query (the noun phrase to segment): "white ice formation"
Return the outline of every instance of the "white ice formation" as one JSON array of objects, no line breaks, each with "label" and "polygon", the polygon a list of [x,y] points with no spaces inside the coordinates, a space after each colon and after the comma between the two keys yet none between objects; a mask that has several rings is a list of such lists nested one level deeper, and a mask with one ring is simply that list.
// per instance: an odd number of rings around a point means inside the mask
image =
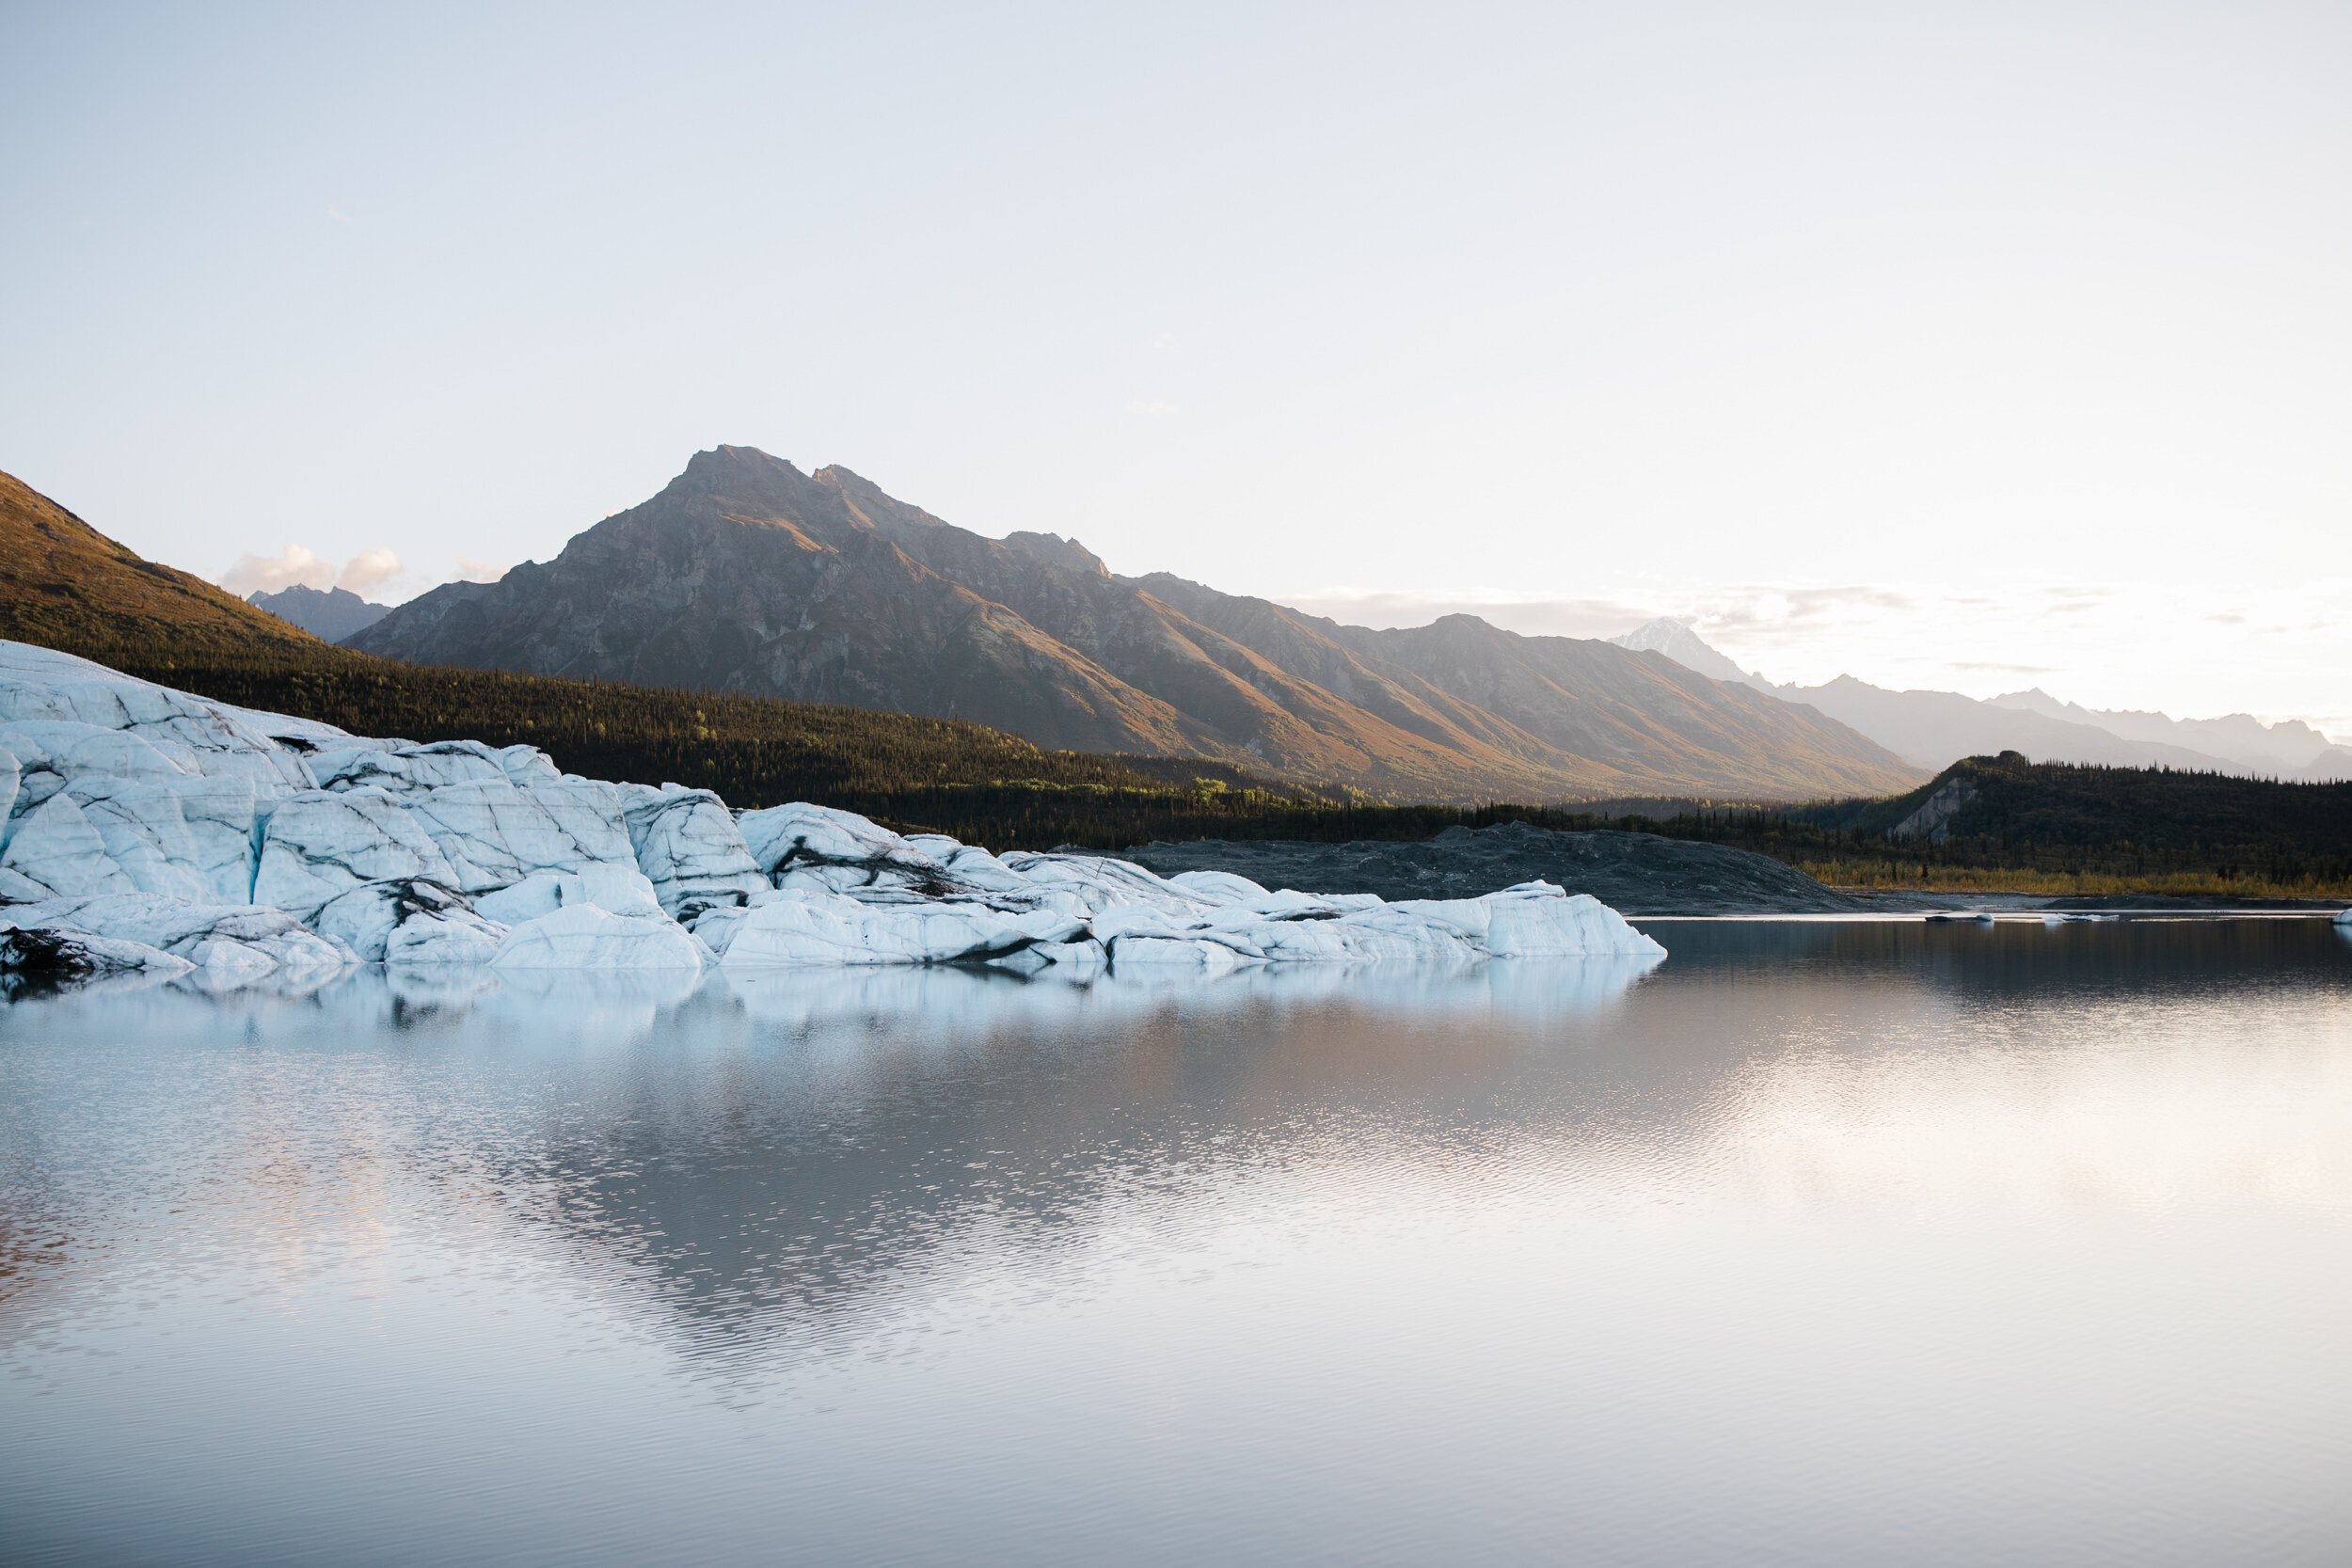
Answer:
[{"label": "white ice formation", "polygon": [[191,979],[211,989],[320,976],[358,962],[677,972],[958,963],[1020,971],[1214,973],[1261,964],[1661,955],[1661,947],[1597,901],[1537,881],[1476,899],[1386,903],[1376,897],[1270,891],[1233,874],[1194,871],[1168,879],[1115,857],[992,852],[934,834],[901,836],[855,815],[803,802],[737,814],[708,790],[611,784],[563,774],[535,748],[352,736],[331,726],[198,699],[53,650],[0,641],[0,969]]}]

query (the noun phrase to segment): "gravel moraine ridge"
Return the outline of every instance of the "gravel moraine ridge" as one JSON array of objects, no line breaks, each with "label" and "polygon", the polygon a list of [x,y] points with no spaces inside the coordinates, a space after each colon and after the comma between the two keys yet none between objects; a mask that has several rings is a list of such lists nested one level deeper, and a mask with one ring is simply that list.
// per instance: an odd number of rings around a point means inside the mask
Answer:
[{"label": "gravel moraine ridge", "polygon": [[1524,822],[1476,830],[1456,826],[1422,842],[1196,841],[1183,844],[1156,843],[1121,851],[1124,856],[1165,877],[1200,869],[1232,872],[1271,888],[1291,887],[1375,895],[1386,900],[1473,897],[1536,878],[1594,897],[1628,916],[1860,912],[1886,910],[1891,903],[1840,893],[1769,857],[1731,847],[1621,832],[1554,832]]}]

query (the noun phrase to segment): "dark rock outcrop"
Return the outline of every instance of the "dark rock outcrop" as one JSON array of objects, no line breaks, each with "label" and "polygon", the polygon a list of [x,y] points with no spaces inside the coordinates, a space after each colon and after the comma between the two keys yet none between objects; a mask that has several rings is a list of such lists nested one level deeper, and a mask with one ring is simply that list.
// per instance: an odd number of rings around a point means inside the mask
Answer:
[{"label": "dark rock outcrop", "polygon": [[1306,887],[1335,894],[1371,893],[1388,900],[1471,897],[1537,879],[1597,898],[1629,916],[1851,912],[1877,907],[1863,899],[1841,894],[1775,860],[1727,847],[1618,832],[1556,832],[1520,822],[1476,830],[1455,826],[1423,842],[1355,842],[1340,845],[1282,841],[1198,841],[1183,844],[1157,843],[1123,851],[1126,857],[1165,877],[1198,869],[1237,873],[1271,889]]}]

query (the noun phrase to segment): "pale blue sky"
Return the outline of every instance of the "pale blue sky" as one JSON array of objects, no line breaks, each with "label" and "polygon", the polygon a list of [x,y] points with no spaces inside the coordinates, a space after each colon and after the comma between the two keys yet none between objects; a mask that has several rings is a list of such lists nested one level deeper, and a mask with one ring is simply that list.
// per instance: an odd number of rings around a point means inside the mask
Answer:
[{"label": "pale blue sky", "polygon": [[17,3],[1,10],[0,464],[144,552],[208,574],[296,545],[332,562],[388,548],[407,566],[385,595],[532,556],[658,489],[693,450],[727,440],[853,469],[958,523],[1075,533],[1124,572],[1167,568],[1226,587],[1396,621],[1467,603],[1525,628],[1610,631],[1672,610],[1770,674],[1995,690],[2036,683],[2093,705],[2305,715],[2352,734],[2352,12],[2344,5],[1372,8],[90,7]]}]

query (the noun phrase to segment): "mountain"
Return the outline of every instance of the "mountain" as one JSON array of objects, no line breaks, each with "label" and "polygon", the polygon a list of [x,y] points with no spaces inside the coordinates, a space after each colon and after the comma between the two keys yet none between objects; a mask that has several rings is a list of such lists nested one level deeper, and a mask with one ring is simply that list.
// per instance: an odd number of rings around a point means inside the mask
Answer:
[{"label": "mountain", "polygon": [[1942,768],[1958,758],[2018,752],[2037,763],[2070,763],[2140,768],[2160,768],[2314,781],[2352,778],[2352,753],[2299,721],[2265,726],[2245,714],[2211,721],[2174,721],[2159,713],[2091,711],[2036,689],[1981,701],[1956,692],[1885,689],[1846,674],[1816,688],[1775,684],[1737,672],[1737,666],[1679,622],[1661,618],[1612,641],[1659,650],[1697,672],[1748,682],[1790,702],[1809,705],[1922,768]]},{"label": "mountain", "polygon": [[2328,749],[2308,763],[2299,772],[2304,781],[2318,782],[2352,780],[2352,748],[2331,744]]},{"label": "mountain", "polygon": [[1760,676],[1742,671],[1734,661],[1710,646],[1681,622],[1663,617],[1651,620],[1631,632],[1607,640],[1615,645],[1637,651],[1657,651],[1687,668],[1716,680],[1740,682],[1769,690],[1773,688]]},{"label": "mountain", "polygon": [[146,660],[182,651],[227,652],[282,646],[321,647],[314,638],[188,573],[145,560],[12,476],[0,472],[0,638],[40,643],[111,662],[110,651],[127,648]]},{"label": "mountain", "polygon": [[2210,720],[2174,720],[2160,712],[2123,710],[2091,710],[2072,703],[2063,703],[2038,689],[1990,698],[1992,705],[2039,713],[2054,719],[2093,725],[2123,738],[2184,746],[2226,758],[2254,771],[2291,777],[2311,767],[2331,749],[2329,737],[2300,721],[2283,721],[2267,726],[2247,713]]},{"label": "mountain", "polygon": [[1464,816],[1438,808],[1373,808],[1265,791],[1263,781],[1213,762],[1048,752],[1015,736],[936,718],[670,689],[640,688],[397,662],[326,643],[187,573],[145,560],[14,478],[0,473],[0,639],[62,650],[215,702],[335,725],[356,736],[542,747],[566,770],[655,785],[667,780],[716,790],[739,807],[812,800],[1007,847],[1044,848],[1067,841],[1104,849],[1162,835],[1190,838],[1280,824],[1290,831],[1434,832]]},{"label": "mountain", "polygon": [[702,451],[655,498],[577,534],[551,562],[520,564],[495,584],[453,583],[425,594],[345,641],[350,648],[421,662],[755,693],[970,719],[1055,748],[1209,758],[1277,776],[1405,798],[1543,800],[1666,791],[1776,799],[1906,789],[1919,775],[1885,750],[1811,710],[1701,676],[1661,656],[1572,639],[1518,637],[1465,615],[1403,632],[1351,627],[1168,576],[1118,577],[1075,541],[1029,531],[992,540],[946,523],[838,466],[807,473],[753,448]]},{"label": "mountain", "polygon": [[2018,752],[2036,761],[2217,771],[2240,771],[2226,759],[2165,743],[2127,740],[2096,726],[2056,720],[2038,713],[2001,707],[1957,693],[1924,690],[1888,690],[1846,675],[1821,686],[1775,688],[1790,700],[1808,703],[1925,767],[1940,756],[1946,765],[1960,757]]},{"label": "mountain", "polygon": [[391,608],[367,601],[347,590],[337,588],[323,592],[298,583],[273,594],[258,591],[248,596],[246,601],[330,643],[343,640],[382,619]]}]

